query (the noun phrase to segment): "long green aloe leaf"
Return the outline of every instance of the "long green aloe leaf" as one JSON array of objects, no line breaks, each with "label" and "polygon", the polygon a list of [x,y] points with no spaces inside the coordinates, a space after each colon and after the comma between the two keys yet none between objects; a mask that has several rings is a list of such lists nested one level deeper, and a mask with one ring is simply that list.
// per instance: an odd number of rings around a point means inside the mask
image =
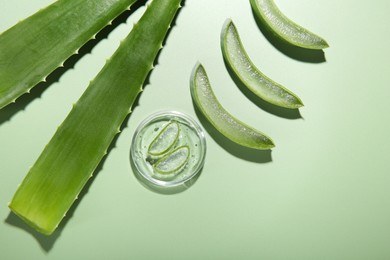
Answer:
[{"label": "long green aloe leaf", "polygon": [[134,25],[133,29],[86,90],[45,148],[17,190],[9,206],[12,211],[37,230],[45,234],[51,234],[58,225],[107,151],[109,146],[124,120],[130,112],[135,99],[142,90],[143,84],[163,43],[165,36],[176,13],[180,6],[181,0],[153,0],[138,23]]},{"label": "long green aloe leaf", "polygon": [[59,0],[12,27],[0,35],[0,109],[12,102],[15,102],[16,98],[27,92],[38,83],[45,80],[48,75],[58,67],[62,65],[65,60],[78,51],[78,49],[122,12],[130,7],[137,0]]}]

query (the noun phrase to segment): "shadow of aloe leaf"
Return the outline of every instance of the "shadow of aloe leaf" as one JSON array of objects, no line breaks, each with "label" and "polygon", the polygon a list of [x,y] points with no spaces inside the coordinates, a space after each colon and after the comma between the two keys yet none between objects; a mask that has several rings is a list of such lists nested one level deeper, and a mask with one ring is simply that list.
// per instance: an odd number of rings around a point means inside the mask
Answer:
[{"label": "shadow of aloe leaf", "polygon": [[308,49],[296,46],[293,45],[285,41],[277,36],[269,29],[264,24],[256,15],[252,8],[252,14],[260,30],[265,37],[274,47],[287,56],[293,59],[304,62],[313,63],[321,63],[326,61],[325,55],[323,50],[318,50]]},{"label": "shadow of aloe leaf", "polygon": [[234,156],[241,159],[257,163],[267,163],[272,161],[271,150],[258,150],[245,147],[238,144],[232,141],[220,133],[207,119],[194,103],[195,112],[199,120],[205,129],[216,142],[219,145],[225,150]]},{"label": "shadow of aloe leaf", "polygon": [[285,108],[271,104],[271,103],[267,102],[260,98],[246,87],[238,77],[233,72],[228,64],[224,58],[224,62],[228,72],[230,76],[234,82],[243,94],[252,102],[257,106],[263,110],[267,112],[276,116],[288,119],[301,119],[302,117],[300,113],[299,109],[291,109]]},{"label": "shadow of aloe leaf", "polygon": [[45,235],[38,232],[33,229],[29,226],[17,216],[14,213],[10,212],[6,219],[5,218],[4,222],[12,226],[17,227],[29,233],[37,240],[41,247],[45,252],[49,252],[53,247],[61,232],[62,231],[58,230],[50,236]]}]

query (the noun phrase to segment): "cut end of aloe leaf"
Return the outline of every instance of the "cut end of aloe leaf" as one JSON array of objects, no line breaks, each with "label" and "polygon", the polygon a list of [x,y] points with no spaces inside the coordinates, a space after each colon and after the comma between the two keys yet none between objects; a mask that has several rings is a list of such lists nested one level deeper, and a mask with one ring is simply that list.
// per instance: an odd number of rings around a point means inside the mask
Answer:
[{"label": "cut end of aloe leaf", "polygon": [[284,15],[276,5],[273,0],[250,0],[251,5],[254,12],[257,18],[275,35],[279,38],[293,45],[304,48],[309,49],[315,49],[320,50],[329,47],[328,43],[321,37],[317,35],[305,28],[299,25]]},{"label": "cut end of aloe leaf", "polygon": [[274,81],[261,72],[253,63],[248,56],[243,46],[238,32],[235,25],[231,19],[227,19],[224,24],[221,33],[221,47],[223,56],[227,64],[235,75],[243,84],[246,87],[253,93],[260,98],[272,104],[289,109],[295,109],[303,106],[301,99],[295,94],[280,84]]},{"label": "cut end of aloe leaf", "polygon": [[[34,221],[34,219],[30,217],[25,217],[23,213],[22,213],[17,210],[17,207],[14,207],[13,203],[11,201],[8,206],[11,211],[17,216],[22,219],[25,223],[37,231],[43,234],[48,236],[52,234],[55,230],[55,229],[51,223],[43,223],[40,221]],[[42,221],[43,219],[42,217],[42,219],[40,218]],[[42,223],[37,223],[40,222]]]},{"label": "cut end of aloe leaf", "polygon": [[200,63],[197,63],[192,72],[190,84],[191,94],[195,104],[210,123],[224,136],[237,144],[250,148],[261,150],[266,150],[275,147],[274,143],[271,138],[270,138],[261,132],[243,123],[228,113],[221,105],[215,96],[210,84],[208,77],[204,68]]}]

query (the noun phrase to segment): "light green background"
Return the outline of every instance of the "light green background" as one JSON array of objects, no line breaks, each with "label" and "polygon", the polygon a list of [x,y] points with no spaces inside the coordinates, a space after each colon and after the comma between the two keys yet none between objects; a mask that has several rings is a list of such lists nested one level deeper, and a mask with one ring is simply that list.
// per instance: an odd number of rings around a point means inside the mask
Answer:
[{"label": "light green background", "polygon": [[[0,259],[301,259],[376,259],[390,259],[390,122],[390,70],[389,1],[276,0],[282,11],[298,23],[324,37],[332,47],[325,50],[326,62],[310,62],[302,59],[305,53],[297,55],[283,48],[277,48],[262,33],[255,21],[248,0],[186,0],[142,95],[123,131],[87,190],[56,233],[49,238],[33,232],[8,211],[7,205],[17,186],[87,85],[145,9],[140,8],[123,23],[116,26],[108,36],[101,39],[68,69],[64,70],[58,80],[49,85],[40,85],[17,103],[0,111]],[[136,127],[149,114],[164,109],[174,109],[188,114],[198,120],[191,100],[188,81],[192,68],[200,60],[207,70],[216,94],[223,106],[238,118],[271,136],[277,145],[270,153],[251,152],[228,143],[206,125],[208,149],[204,169],[195,183],[187,190],[174,194],[162,194],[146,188],[133,174],[129,161],[130,142]],[[263,72],[298,94],[306,106],[299,110],[301,118],[293,118],[296,114],[260,106],[248,99],[233,82],[222,59],[219,43],[220,29],[228,16],[235,22],[250,58]],[[53,1],[48,0],[0,0],[0,32],[4,30]]]}]

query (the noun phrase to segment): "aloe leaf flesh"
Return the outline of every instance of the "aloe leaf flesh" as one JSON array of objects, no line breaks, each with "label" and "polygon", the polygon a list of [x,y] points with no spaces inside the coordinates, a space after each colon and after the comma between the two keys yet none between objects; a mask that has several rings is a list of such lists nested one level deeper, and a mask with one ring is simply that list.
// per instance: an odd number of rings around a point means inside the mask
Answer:
[{"label": "aloe leaf flesh", "polygon": [[272,32],[279,38],[293,45],[304,48],[311,49],[323,49],[329,47],[328,43],[324,39],[299,25],[284,15],[277,6],[273,0],[250,0],[251,5],[254,12],[257,18]]},{"label": "aloe leaf flesh", "polygon": [[117,50],[90,84],[56,132],[26,176],[18,188],[9,206],[12,211],[30,225],[40,232],[49,235],[54,231],[94,171],[105,154],[115,135],[120,132],[120,127],[127,115],[131,112],[131,108],[136,98],[141,91],[146,77],[153,67],[154,62],[176,13],[180,7],[181,0],[153,0],[147,8],[140,20],[134,26],[131,32],[121,43]]},{"label": "aloe leaf flesh", "polygon": [[159,133],[151,143],[149,146],[148,150],[148,154],[154,156],[158,156],[163,154],[167,152],[176,142],[179,136],[180,130],[180,128],[177,122],[171,122],[165,126]]},{"label": "aloe leaf flesh", "polygon": [[107,25],[120,14],[131,6],[137,0],[59,0],[36,13],[7,30],[0,35],[0,109],[14,101],[23,94],[30,92],[30,89],[40,82],[45,81],[47,76],[57,68],[63,66],[63,62],[78,51],[79,48],[92,38],[103,28]]},{"label": "aloe leaf flesh", "polygon": [[190,154],[190,150],[189,148],[186,144],[185,146],[181,146],[166,154],[161,158],[153,165],[153,169],[158,173],[163,174],[176,174],[181,170],[184,168],[188,161]]},{"label": "aloe leaf flesh", "polygon": [[228,113],[222,106],[217,99],[211,87],[209,79],[203,66],[199,62],[194,68],[191,76],[190,85],[191,94],[195,104],[210,123],[223,135],[232,141],[240,145],[250,148],[261,150],[267,150],[272,148],[275,146],[271,138],[270,138],[261,132],[245,124]]},{"label": "aloe leaf flesh", "polygon": [[224,58],[227,64],[242,83],[245,86],[258,97],[272,104],[289,109],[295,109],[303,106],[301,99],[295,94],[283,86],[268,77],[255,66],[248,56],[243,46],[236,27],[231,19],[227,19],[222,29],[221,36],[221,47]]}]

